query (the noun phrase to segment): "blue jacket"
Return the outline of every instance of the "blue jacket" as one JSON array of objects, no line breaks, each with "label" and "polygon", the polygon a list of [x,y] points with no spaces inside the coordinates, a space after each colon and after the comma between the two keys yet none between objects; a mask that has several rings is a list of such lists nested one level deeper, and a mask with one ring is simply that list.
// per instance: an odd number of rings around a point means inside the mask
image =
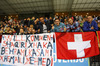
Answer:
[{"label": "blue jacket", "polygon": [[51,29],[51,32],[64,32],[64,25],[66,28],[65,24],[60,22],[59,26],[55,25],[54,24],[54,29]]},{"label": "blue jacket", "polygon": [[[84,23],[83,27],[83,31],[97,31],[98,30],[98,26],[96,22],[93,20],[91,24],[87,21],[85,22]],[[95,29],[91,29],[92,25],[94,28]]]}]

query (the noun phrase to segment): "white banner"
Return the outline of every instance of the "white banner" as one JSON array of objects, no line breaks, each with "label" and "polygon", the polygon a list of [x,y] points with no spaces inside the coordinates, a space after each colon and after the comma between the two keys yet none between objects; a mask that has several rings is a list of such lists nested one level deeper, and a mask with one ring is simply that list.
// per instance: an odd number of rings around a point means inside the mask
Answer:
[{"label": "white banner", "polygon": [[20,66],[53,66],[53,33],[44,33],[46,34],[42,34],[26,35],[3,35],[2,38],[0,52],[0,64],[14,65],[18,66],[22,65]]}]

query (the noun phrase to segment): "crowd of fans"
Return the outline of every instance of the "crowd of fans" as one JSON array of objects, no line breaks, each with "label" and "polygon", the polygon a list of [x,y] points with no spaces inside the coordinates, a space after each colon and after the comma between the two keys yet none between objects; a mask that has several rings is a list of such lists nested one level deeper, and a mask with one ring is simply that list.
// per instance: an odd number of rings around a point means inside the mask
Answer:
[{"label": "crowd of fans", "polygon": [[41,17],[37,18],[34,17],[21,20],[13,20],[12,18],[8,20],[4,19],[3,21],[0,21],[0,34],[3,35],[1,34],[14,35],[21,35],[34,34],[43,33],[58,32],[75,32],[90,31],[96,31],[100,30],[100,13],[97,17],[91,16],[86,16],[88,17],[84,16],[85,17],[81,16],[76,16],[78,15],[70,17],[66,15],[63,17],[56,15],[55,14],[54,18],[50,17],[49,18],[45,17]]},{"label": "crowd of fans", "polygon": [[[58,32],[83,32],[92,31],[96,32],[96,31],[100,30],[100,13],[97,17],[91,16],[83,16],[85,17],[81,16],[76,16],[78,15],[70,17],[65,15],[65,17],[60,17],[62,16],[55,15],[54,18],[50,17],[49,18],[45,17],[35,18],[36,17],[29,18],[22,20],[16,20],[12,19],[12,18],[8,20],[9,19],[5,19],[2,21],[0,21],[0,35],[3,35],[3,34],[8,35],[20,35],[35,34],[43,33]],[[99,61],[100,63],[100,55],[96,56],[95,58],[95,56],[91,58],[90,59],[91,64],[94,66],[99,66],[97,65],[93,65],[94,64],[98,64]],[[0,37],[1,39],[1,36]],[[94,63],[95,62],[97,63]]]}]

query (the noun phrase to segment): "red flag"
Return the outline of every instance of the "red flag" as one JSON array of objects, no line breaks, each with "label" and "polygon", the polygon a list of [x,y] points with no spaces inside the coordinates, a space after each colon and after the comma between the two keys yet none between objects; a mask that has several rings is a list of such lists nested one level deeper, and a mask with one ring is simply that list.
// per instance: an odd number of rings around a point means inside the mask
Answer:
[{"label": "red flag", "polygon": [[[100,49],[100,31],[97,31],[98,42],[99,42],[99,49]],[[99,51],[100,51],[100,50]]]},{"label": "red flag", "polygon": [[67,33],[56,33],[58,32],[55,33],[56,37],[56,44],[57,48],[56,46],[57,50],[57,59],[75,59],[82,58],[91,57],[99,54],[99,51],[97,39],[95,32],[73,32],[69,33],[71,32]]}]

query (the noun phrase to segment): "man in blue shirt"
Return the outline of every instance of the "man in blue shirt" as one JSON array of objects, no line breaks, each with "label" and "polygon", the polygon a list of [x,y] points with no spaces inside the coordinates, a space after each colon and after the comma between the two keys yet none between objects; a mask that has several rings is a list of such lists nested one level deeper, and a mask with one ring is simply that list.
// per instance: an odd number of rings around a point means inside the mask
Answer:
[{"label": "man in blue shirt", "polygon": [[54,22],[55,24],[56,25],[52,26],[51,32],[66,32],[66,27],[64,23],[60,22],[61,21],[57,18],[57,20],[56,18]]},{"label": "man in blue shirt", "polygon": [[85,32],[90,31],[97,31],[98,30],[98,26],[96,22],[96,21],[93,20],[92,16],[88,16],[87,19],[87,20],[88,21],[84,22],[83,29],[84,32],[87,31]]}]

